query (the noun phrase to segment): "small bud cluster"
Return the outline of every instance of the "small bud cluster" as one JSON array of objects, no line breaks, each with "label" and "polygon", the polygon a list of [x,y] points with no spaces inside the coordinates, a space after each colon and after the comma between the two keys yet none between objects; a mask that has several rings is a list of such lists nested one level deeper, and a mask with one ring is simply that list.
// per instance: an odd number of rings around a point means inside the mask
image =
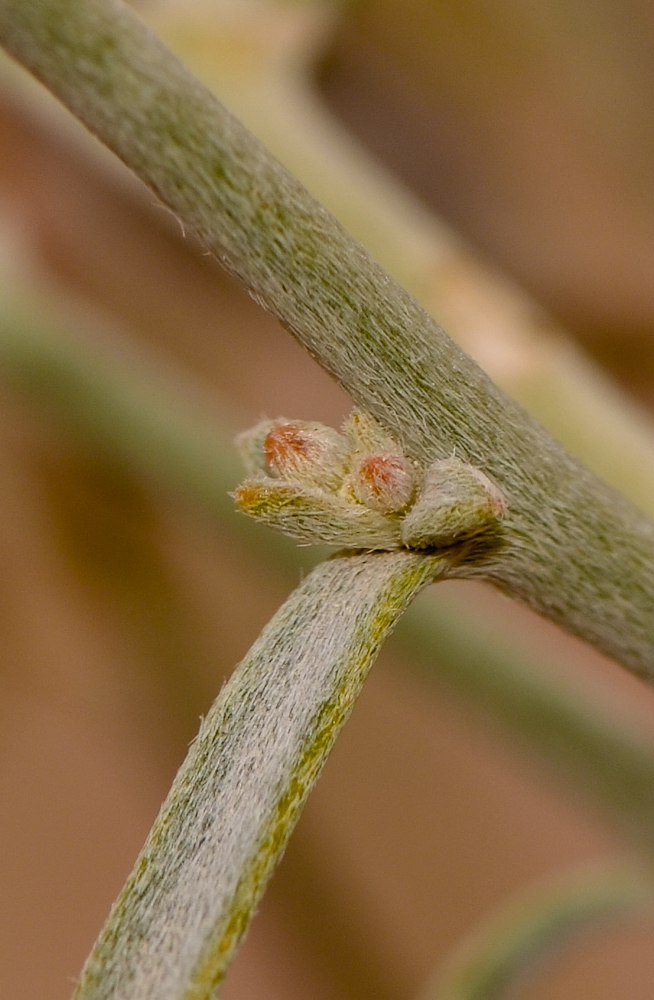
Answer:
[{"label": "small bud cluster", "polygon": [[388,550],[403,547],[423,549],[446,545],[481,532],[500,520],[507,507],[500,491],[481,471],[455,458],[436,462],[426,470],[406,457],[389,436],[372,417],[355,410],[346,421],[341,434],[319,423],[282,419],[262,422],[236,439],[248,476],[233,495],[240,510],[306,544],[322,542],[342,548]]}]

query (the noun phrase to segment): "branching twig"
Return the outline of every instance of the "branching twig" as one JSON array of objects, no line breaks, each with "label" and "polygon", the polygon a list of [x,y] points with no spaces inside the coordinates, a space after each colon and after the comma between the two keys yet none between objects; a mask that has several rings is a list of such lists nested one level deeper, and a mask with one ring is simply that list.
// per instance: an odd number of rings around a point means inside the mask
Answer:
[{"label": "branching twig", "polygon": [[[46,318],[5,304],[0,309],[0,370],[3,380],[16,386],[103,452],[150,476],[159,489],[172,491],[207,514],[218,527],[227,525],[263,560],[270,560],[293,581],[301,564],[316,553],[311,549],[300,548],[271,531],[253,531],[247,519],[235,513],[227,492],[235,487],[240,471],[227,430],[202,410],[193,410],[178,388],[152,373],[121,362],[96,340],[93,349],[49,327]],[[443,684],[478,707],[503,731],[517,739],[558,777],[577,790],[617,828],[648,854],[654,854],[654,743],[615,712],[598,703],[589,690],[577,690],[558,679],[541,653],[531,663],[506,636],[500,638],[462,607],[444,608],[437,595],[424,594],[401,621],[396,637],[408,659],[433,681]]]},{"label": "branching twig", "polygon": [[502,545],[469,554],[460,574],[484,578],[585,638],[641,675],[654,677],[654,527],[623,500],[576,463],[518,406],[504,396],[400,287],[395,284],[289,174],[243,129],[119,0],[1,0],[0,40],[110,146],[248,286],[255,297],[274,313],[349,391],[357,404],[373,413],[393,433],[409,456],[426,463],[453,453],[490,475],[500,486],[510,507]]},{"label": "branching twig", "polygon": [[[642,675],[654,677],[654,527],[565,453],[516,405],[506,398],[422,311],[117,0],[0,0],[0,40],[42,80],[173,209],[338,380],[397,437],[409,457],[427,464],[453,454],[483,470],[499,483],[510,507],[500,539],[467,547],[458,574],[485,578],[583,636]],[[115,997],[199,1000],[212,995],[378,646],[411,596],[444,567],[439,558],[403,551],[343,558],[324,564],[307,579],[272,622],[212,710],[177,779],[141,857],[86,968],[77,996],[86,1000]]]},{"label": "branching twig", "polygon": [[[547,672],[530,667],[510,646],[499,647],[496,637],[478,633],[478,625],[441,612],[432,600],[411,610],[401,628],[405,650],[435,678],[465,695],[549,764],[557,775],[572,783],[624,833],[648,853],[654,851],[654,813],[651,794],[654,787],[654,747],[619,718],[596,705],[588,694],[576,696]],[[226,491],[237,479],[232,453],[221,427],[210,430],[208,420],[193,412],[167,384],[125,366],[96,344],[93,351],[59,334],[42,332],[37,321],[16,308],[0,317],[0,366],[3,376],[35,396],[99,448],[151,474],[162,487],[179,491],[221,521],[231,508],[226,503]],[[112,917],[111,941],[122,939],[116,951],[109,953],[112,962],[130,958],[131,928],[125,927],[125,942],[119,928],[122,914],[135,916],[130,906]],[[298,549],[272,534],[266,534],[263,539],[288,569],[297,567]],[[108,955],[105,931],[101,954],[94,959],[96,969]],[[232,820],[247,825],[251,819],[243,812]],[[181,877],[179,884],[181,891],[189,882]],[[156,862],[165,867],[162,854]]]}]

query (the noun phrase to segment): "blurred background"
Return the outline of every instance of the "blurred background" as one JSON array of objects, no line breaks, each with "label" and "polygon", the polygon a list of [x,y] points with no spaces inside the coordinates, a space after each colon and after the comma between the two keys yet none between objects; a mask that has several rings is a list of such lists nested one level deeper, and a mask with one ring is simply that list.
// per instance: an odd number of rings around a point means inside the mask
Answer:
[{"label": "blurred background", "polygon": [[[75,405],[74,365],[134,394],[176,426],[177,415],[214,447],[227,484],[239,477],[228,439],[265,415],[341,422],[350,405],[339,389],[139,184],[23,73],[5,61],[0,72],[0,265],[0,415],[0,996],[20,1000],[64,1000],[140,847],[199,722],[220,686],[303,572],[265,534],[186,486],[183,473],[165,475],[166,455],[139,461],[139,423],[109,430]],[[504,296],[495,314],[479,305],[473,339],[492,376],[505,372],[536,404],[549,336],[579,360],[602,388],[608,375],[621,387],[605,391],[648,440],[654,384],[654,9],[646,0],[558,0],[519,4],[509,0],[366,0],[350,5],[214,0],[160,4],[152,0],[137,10],[256,132],[328,202],[357,235],[388,251],[426,293],[431,274],[448,320],[455,322],[488,273]],[[467,930],[517,889],[581,861],[621,856],[624,846],[605,823],[469,705],[414,671],[393,641],[378,663],[314,793],[225,986],[226,1000],[397,1000],[413,997]],[[477,584],[449,583],[438,588],[444,610],[511,643],[521,656],[543,661],[654,735],[654,697],[648,689],[573,638]],[[524,987],[529,1000],[651,998],[654,981],[654,928],[634,922],[583,942]],[[22,367],[14,331],[24,318],[46,357],[61,351],[61,365]],[[503,341],[502,309],[519,328],[507,295],[528,327]]]}]

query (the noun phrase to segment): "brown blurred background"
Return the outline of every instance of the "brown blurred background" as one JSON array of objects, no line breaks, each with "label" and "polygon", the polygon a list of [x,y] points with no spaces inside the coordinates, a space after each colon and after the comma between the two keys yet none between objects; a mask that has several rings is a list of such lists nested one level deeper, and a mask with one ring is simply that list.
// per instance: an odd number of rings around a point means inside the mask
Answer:
[{"label": "brown blurred background", "polygon": [[[20,1000],[63,1000],[136,856],[203,711],[293,583],[264,553],[260,558],[238,541],[231,522],[218,523],[96,447],[14,389],[0,383],[0,717],[0,996]],[[516,278],[645,405],[654,405],[654,7],[643,0],[533,4],[476,0],[364,0],[342,10],[315,70],[313,84],[334,115],[485,256]],[[522,885],[575,862],[618,855],[623,849],[610,830],[469,710],[411,673],[392,644],[375,670],[306,810],[223,993],[228,1000],[398,1000],[414,995],[447,952],[477,920]],[[58,316],[124,355],[152,356],[184,389],[229,413],[234,430],[279,414],[339,424],[349,402],[312,361],[194,244],[136,182],[100,161],[79,129],[63,126],[59,113],[9,83],[0,94],[0,258],[11,275],[17,259],[36,300],[55,303]],[[644,1000],[654,992],[654,929],[633,925],[591,939],[524,988],[530,1000]],[[654,726],[653,695],[589,649],[480,586],[447,584],[526,650],[546,651],[588,684]]]}]

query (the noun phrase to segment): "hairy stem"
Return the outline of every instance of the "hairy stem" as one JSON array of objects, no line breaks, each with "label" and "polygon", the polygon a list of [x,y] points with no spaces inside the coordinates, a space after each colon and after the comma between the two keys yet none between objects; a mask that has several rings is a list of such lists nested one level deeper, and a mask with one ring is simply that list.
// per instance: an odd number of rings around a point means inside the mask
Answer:
[{"label": "hairy stem", "polygon": [[459,574],[484,578],[581,636],[641,675],[654,679],[654,525],[566,454],[519,406],[505,396],[424,312],[210,94],[119,0],[1,0],[0,41],[40,78],[177,213],[350,393],[357,404],[373,413],[399,440],[407,454],[426,463],[453,453],[486,472],[498,483],[510,506],[500,544],[468,551]]},{"label": "hairy stem", "polygon": [[382,643],[413,596],[443,569],[443,560],[406,552],[337,557],[320,565],[302,583],[273,618],[216,700],[177,776],[141,854],[84,969],[75,997],[81,1000],[209,1000],[215,993],[310,791],[345,720]]},{"label": "hairy stem", "polygon": [[[596,703],[590,691],[576,691],[550,675],[547,663],[531,664],[459,608],[443,608],[439,594],[425,594],[407,613],[397,632],[404,649],[429,677],[464,696],[546,763],[557,777],[583,792],[588,803],[602,812],[609,822],[647,853],[654,854],[654,745],[615,713]],[[209,413],[192,408],[176,387],[122,362],[95,343],[92,350],[77,340],[40,329],[48,323],[43,317],[27,316],[22,309],[4,310],[0,318],[0,354],[2,375],[90,440],[94,446],[148,472],[161,487],[180,492],[219,522],[233,513],[225,493],[235,483],[237,472],[227,433],[218,425],[212,426]],[[285,568],[295,573],[301,551],[273,533],[255,533],[258,554],[277,557]],[[247,520],[235,516],[232,527],[241,526],[241,540],[256,543]]]},{"label": "hairy stem", "polygon": [[[59,331],[48,329],[48,319],[5,304],[0,311],[0,372],[6,380],[102,451],[151,476],[159,489],[170,490],[205,512],[217,528],[228,527],[263,560],[271,560],[293,581],[300,565],[317,556],[315,550],[296,546],[273,532],[259,530],[235,510],[226,493],[235,486],[240,473],[228,432],[203,408],[194,409],[179,388],[147,370],[123,363],[95,340],[93,349]],[[443,604],[443,593],[425,593],[401,619],[394,641],[400,641],[403,655],[431,681],[445,686],[479,708],[505,733],[511,735],[548,767],[557,778],[583,793],[587,801],[639,848],[654,855],[654,742],[618,714],[597,700],[589,689],[577,690],[553,674],[549,661],[540,654],[528,660],[506,636],[499,636],[461,604]]]},{"label": "hairy stem", "polygon": [[605,923],[648,912],[650,918],[654,913],[654,887],[649,873],[632,868],[614,866],[607,870],[584,870],[537,891],[533,890],[487,922],[466,942],[443,976],[421,994],[420,1000],[496,1000],[516,996],[515,989],[550,953],[570,943],[572,939]]},{"label": "hairy stem", "polygon": [[[470,249],[394,176],[362,147],[350,131],[332,113],[316,89],[314,68],[323,54],[337,16],[338,3],[288,3],[283,0],[253,0],[235,16],[233,5],[212,4],[210,9],[197,4],[150,5],[140,11],[150,25],[232,111],[411,295],[444,325],[456,342],[475,358],[501,388],[520,403],[568,449],[648,514],[654,489],[654,443],[651,423],[566,336],[554,319],[486,261],[475,260]],[[285,26],[284,43],[280,45],[280,31],[262,30],[261,24]]]}]

